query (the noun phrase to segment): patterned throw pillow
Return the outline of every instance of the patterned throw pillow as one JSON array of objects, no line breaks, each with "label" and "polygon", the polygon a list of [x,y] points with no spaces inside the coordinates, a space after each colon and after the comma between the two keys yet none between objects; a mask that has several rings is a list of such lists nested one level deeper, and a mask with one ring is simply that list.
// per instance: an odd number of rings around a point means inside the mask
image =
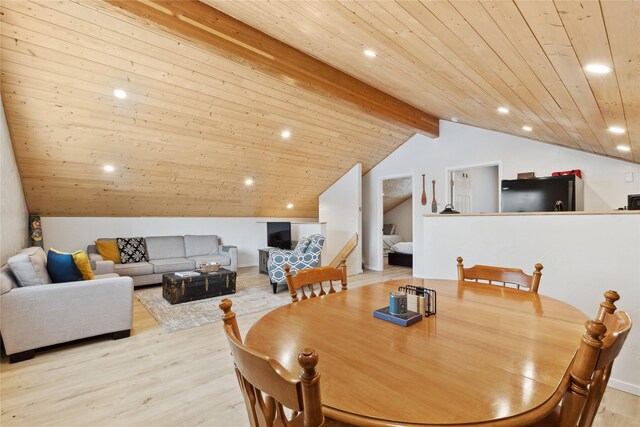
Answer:
[{"label": "patterned throw pillow", "polygon": [[148,261],[146,250],[143,238],[139,237],[140,238],[117,238],[117,243],[120,254],[121,263],[134,263]]}]

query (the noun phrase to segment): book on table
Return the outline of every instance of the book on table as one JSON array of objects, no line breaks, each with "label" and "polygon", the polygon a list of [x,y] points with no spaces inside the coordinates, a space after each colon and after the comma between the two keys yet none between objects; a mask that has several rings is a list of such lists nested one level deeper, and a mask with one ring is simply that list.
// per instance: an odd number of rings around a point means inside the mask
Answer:
[{"label": "book on table", "polygon": [[373,317],[380,319],[402,326],[406,327],[416,323],[422,320],[423,314],[411,311],[407,311],[407,313],[398,315],[391,314],[389,310],[389,306],[387,306],[373,311]]}]

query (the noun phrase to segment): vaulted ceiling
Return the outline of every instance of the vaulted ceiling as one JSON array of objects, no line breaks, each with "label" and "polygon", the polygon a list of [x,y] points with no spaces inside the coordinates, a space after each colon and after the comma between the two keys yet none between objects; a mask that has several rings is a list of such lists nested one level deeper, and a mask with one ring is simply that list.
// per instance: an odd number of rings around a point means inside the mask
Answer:
[{"label": "vaulted ceiling", "polygon": [[[48,215],[185,216],[274,216],[317,217],[317,196],[358,161],[366,172],[417,131],[437,136],[434,116],[612,157],[640,162],[640,2],[624,1],[268,1],[92,1],[3,0],[0,33],[3,100],[30,212]],[[586,63],[600,63],[614,68],[610,74],[596,75],[583,71]],[[113,97],[115,87],[128,91],[124,100]],[[608,132],[610,125],[624,128],[622,135]],[[376,51],[375,59],[362,55],[363,48]],[[283,129],[292,132],[288,140],[280,136]],[[508,115],[496,112],[500,106],[510,109]],[[115,166],[114,173],[102,170],[106,164]],[[253,186],[244,186],[245,178],[254,178]],[[629,152],[619,151],[618,146],[631,147]]]}]

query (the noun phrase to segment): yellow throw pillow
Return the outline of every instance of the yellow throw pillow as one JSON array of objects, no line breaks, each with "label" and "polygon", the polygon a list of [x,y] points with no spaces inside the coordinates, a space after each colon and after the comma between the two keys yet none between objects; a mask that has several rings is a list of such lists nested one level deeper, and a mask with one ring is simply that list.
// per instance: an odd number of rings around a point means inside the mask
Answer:
[{"label": "yellow throw pillow", "polygon": [[[93,272],[91,268],[88,256],[84,250],[80,250],[73,253],[71,253],[74,263],[82,275],[84,280],[93,280],[94,276]],[[57,253],[62,254],[70,254],[51,248],[50,250]]]},{"label": "yellow throw pillow", "polygon": [[72,254],[74,262],[85,280],[93,280],[94,276],[87,253],[83,250],[80,250],[73,253]]},{"label": "yellow throw pillow", "polygon": [[120,253],[117,244],[117,240],[98,240],[100,241],[95,241],[98,252],[105,260],[109,260],[115,263],[121,263]]}]

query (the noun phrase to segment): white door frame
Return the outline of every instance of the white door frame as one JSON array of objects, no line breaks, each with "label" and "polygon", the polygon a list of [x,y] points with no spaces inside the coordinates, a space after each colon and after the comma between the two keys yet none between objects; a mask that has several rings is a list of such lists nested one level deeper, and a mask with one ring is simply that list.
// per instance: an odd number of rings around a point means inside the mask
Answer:
[{"label": "white door frame", "polygon": [[377,213],[376,218],[376,240],[377,256],[379,268],[377,271],[381,271],[384,269],[383,258],[382,233],[384,212],[383,209],[383,181],[401,178],[411,178],[412,182],[411,186],[412,188],[411,198],[412,202],[412,241],[415,241],[415,204],[413,203],[415,191],[414,185],[415,185],[414,172],[409,172],[407,173],[378,177],[377,182],[377,187],[376,192],[377,196],[376,209]]},{"label": "white door frame", "polygon": [[475,164],[452,167],[445,168],[445,186],[447,197],[448,203],[453,204],[450,182],[451,178],[451,173],[455,171],[476,168],[481,167],[485,167],[498,166],[498,182],[496,183],[498,194],[498,212],[501,212],[501,192],[502,170],[502,161],[498,160],[493,161]]}]

